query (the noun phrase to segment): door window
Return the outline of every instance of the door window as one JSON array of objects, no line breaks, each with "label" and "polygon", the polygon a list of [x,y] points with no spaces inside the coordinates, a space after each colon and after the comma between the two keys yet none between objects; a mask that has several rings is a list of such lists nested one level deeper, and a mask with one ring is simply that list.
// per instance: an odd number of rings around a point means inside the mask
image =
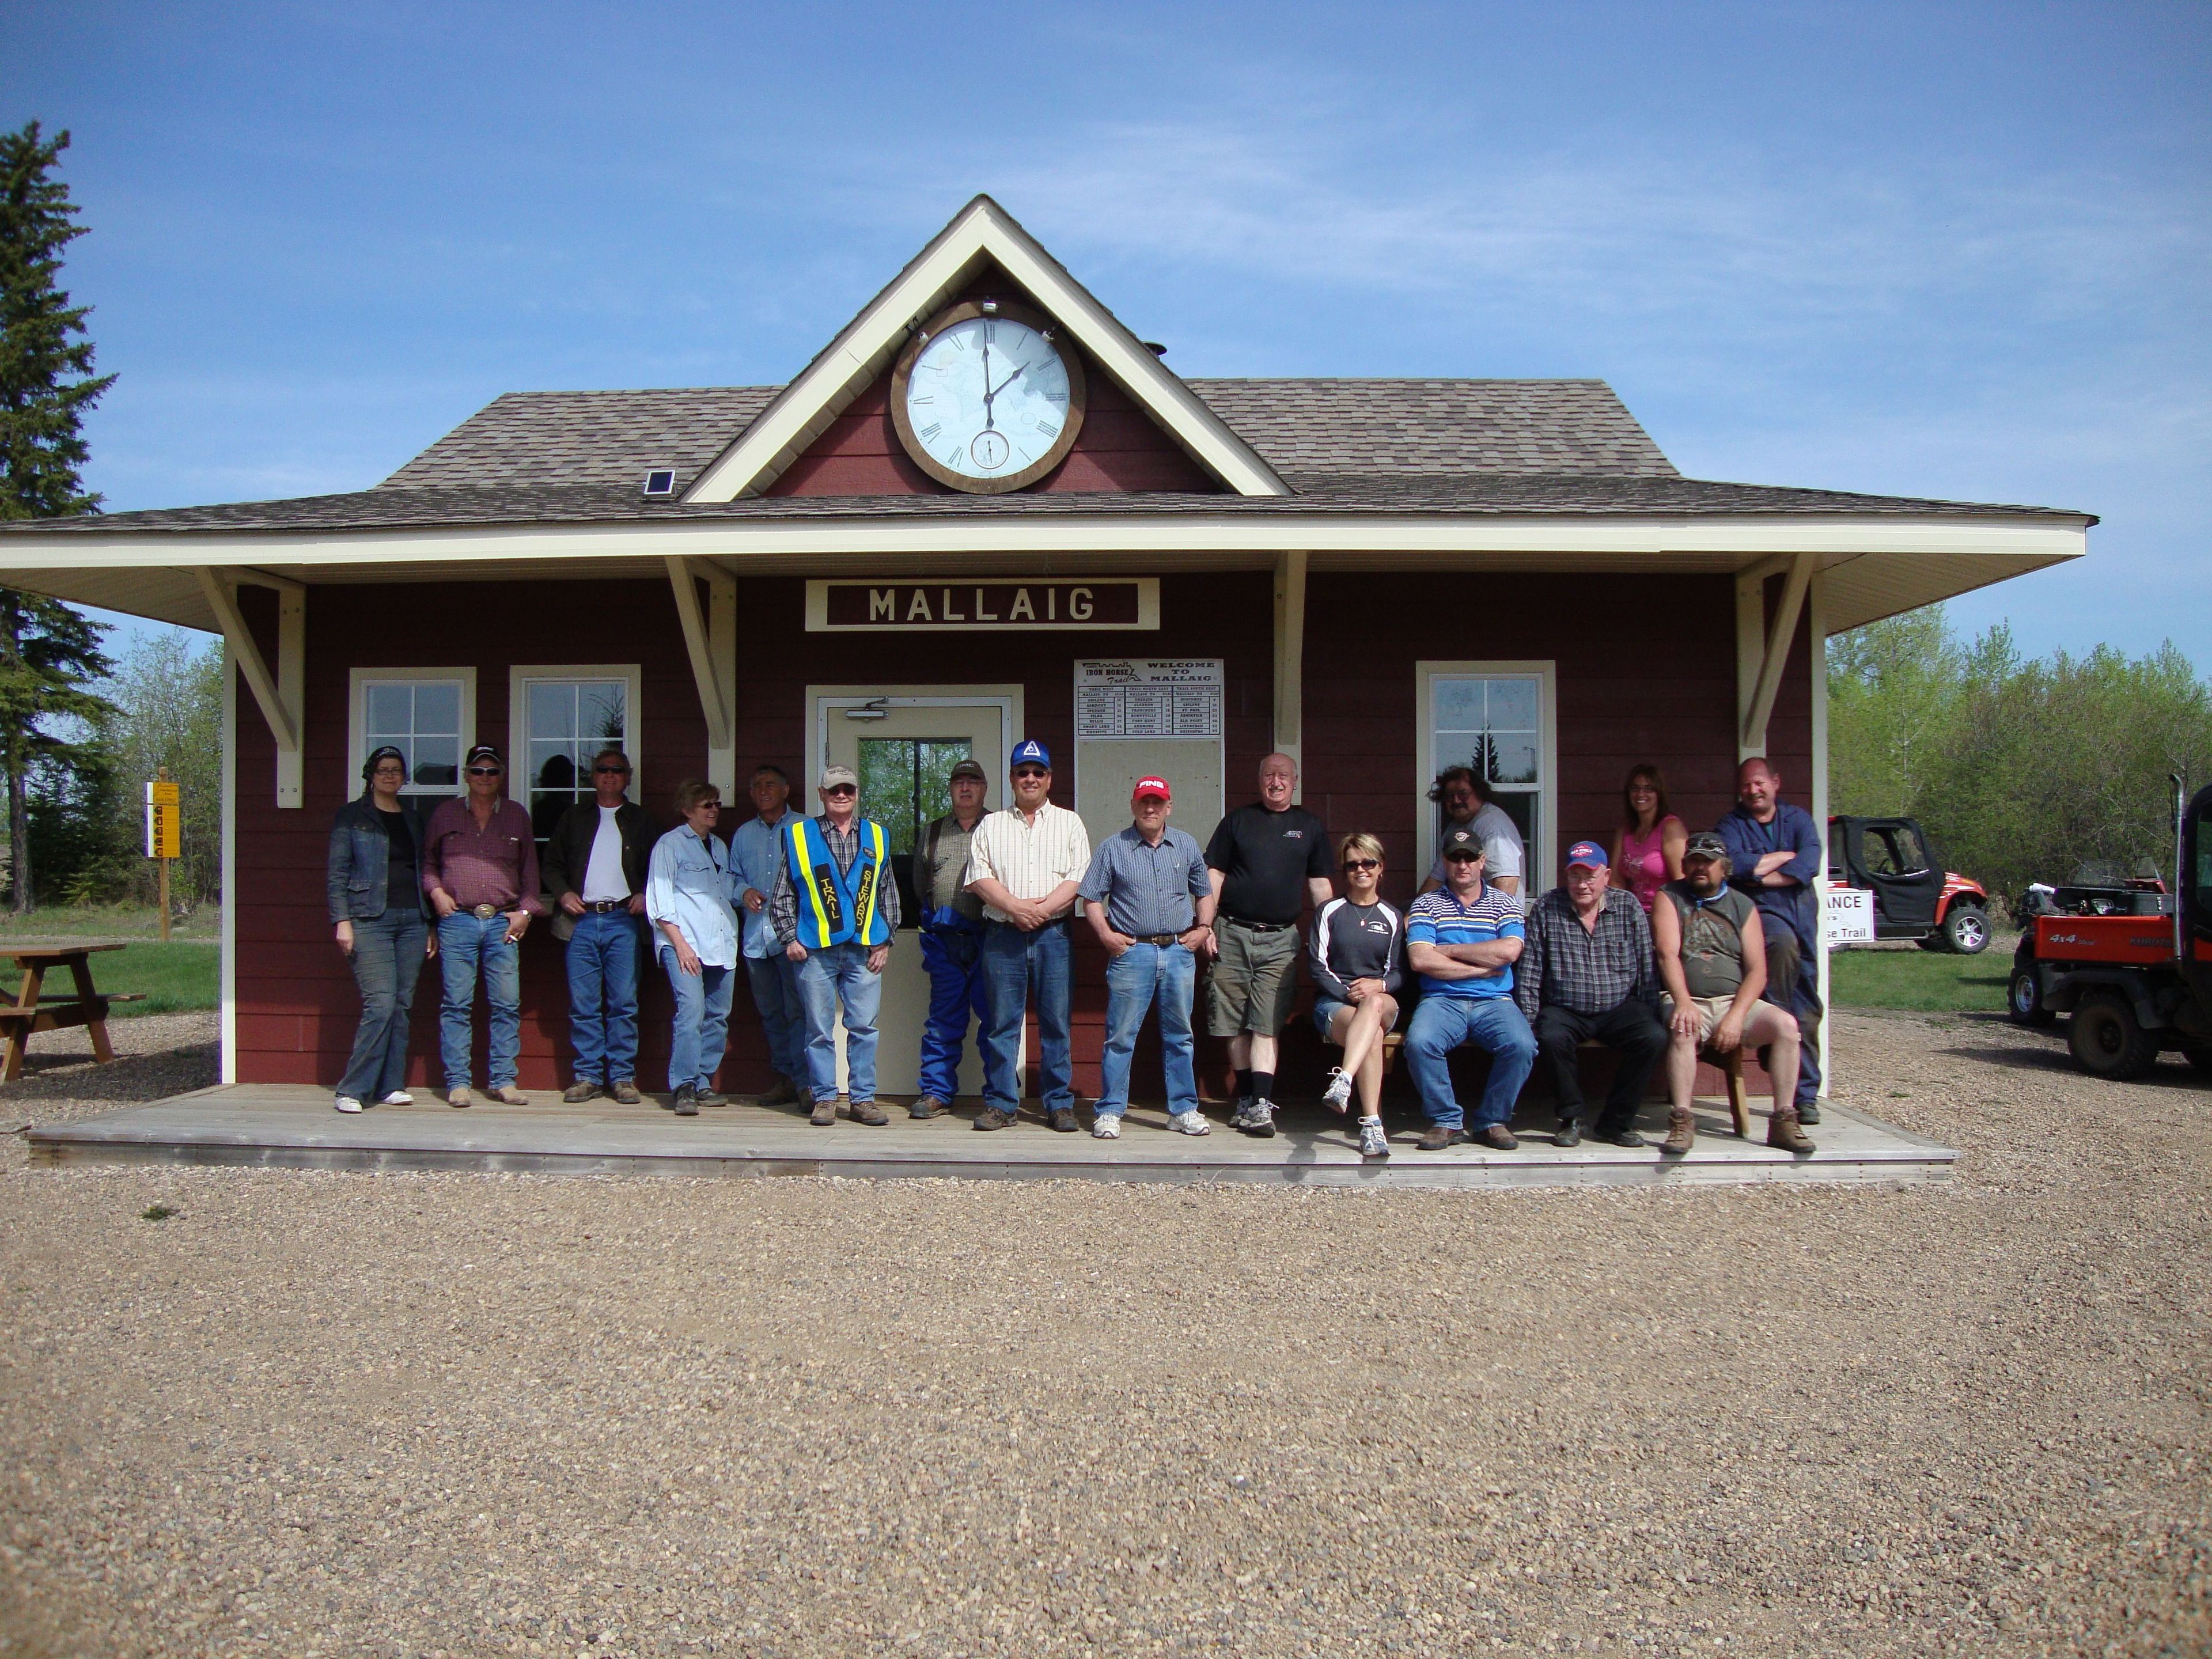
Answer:
[{"label": "door window", "polygon": [[872,737],[860,738],[858,745],[861,811],[884,827],[901,896],[902,926],[917,927],[922,908],[914,888],[913,858],[926,824],[951,811],[948,778],[954,764],[972,756],[972,741],[962,737]]}]

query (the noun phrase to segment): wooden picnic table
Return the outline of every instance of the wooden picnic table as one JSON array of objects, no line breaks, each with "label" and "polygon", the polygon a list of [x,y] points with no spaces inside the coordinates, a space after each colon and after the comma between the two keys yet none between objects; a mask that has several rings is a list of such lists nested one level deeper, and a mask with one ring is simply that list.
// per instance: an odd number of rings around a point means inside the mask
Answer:
[{"label": "wooden picnic table", "polygon": [[[121,942],[38,947],[0,947],[0,954],[13,959],[23,973],[15,1004],[0,1004],[0,1024],[5,1027],[5,1066],[0,1066],[0,1082],[20,1079],[30,1035],[81,1024],[88,1028],[96,1060],[106,1064],[115,1058],[106,1031],[107,1012],[112,1003],[143,1000],[143,994],[101,993],[95,989],[88,958],[94,953],[125,948]],[[76,993],[76,997],[41,1000],[41,984],[47,971],[64,966],[70,970]]]}]

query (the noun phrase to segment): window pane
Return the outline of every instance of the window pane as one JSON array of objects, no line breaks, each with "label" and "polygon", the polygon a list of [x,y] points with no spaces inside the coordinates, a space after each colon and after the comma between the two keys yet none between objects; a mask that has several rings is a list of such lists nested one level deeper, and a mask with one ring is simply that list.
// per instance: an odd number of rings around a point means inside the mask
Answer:
[{"label": "window pane", "polygon": [[579,687],[578,738],[593,748],[610,743],[620,745],[626,742],[626,686],[621,682],[587,682]]},{"label": "window pane", "polygon": [[1518,677],[1488,680],[1488,727],[1493,731],[1534,733],[1538,726],[1538,685],[1534,680]]},{"label": "window pane", "polygon": [[419,738],[403,746],[411,749],[412,759],[410,775],[414,786],[423,788],[455,789],[459,781],[459,742],[457,738]]},{"label": "window pane", "polygon": [[528,735],[532,739],[572,738],[575,733],[575,689],[572,684],[557,682],[532,682],[528,690]]},{"label": "window pane", "polygon": [[405,684],[372,684],[366,688],[365,714],[367,732],[379,738],[404,734],[411,730],[412,688]]},{"label": "window pane", "polygon": [[425,682],[413,687],[414,716],[413,730],[419,733],[458,736],[460,727],[461,687],[452,682]]},{"label": "window pane", "polygon": [[923,825],[952,811],[948,780],[953,765],[972,757],[972,744],[965,739],[942,738],[924,740],[920,744],[921,796],[916,804],[917,822]]},{"label": "window pane", "polygon": [[883,824],[893,853],[910,854],[914,848],[917,824],[915,773],[918,745],[915,740],[902,738],[862,738],[860,743],[860,781],[861,811]]},{"label": "window pane", "polygon": [[579,769],[568,745],[533,742],[530,747],[530,769],[527,775],[530,786],[538,790],[551,789],[573,790],[578,783]]},{"label": "window pane", "polygon": [[1437,731],[1443,732],[1470,732],[1480,730],[1484,725],[1484,682],[1479,680],[1440,678],[1434,683]]},{"label": "window pane", "polygon": [[1534,783],[1538,781],[1538,750],[1533,738],[1513,734],[1497,734],[1488,738],[1492,749],[1492,781],[1499,783]]}]

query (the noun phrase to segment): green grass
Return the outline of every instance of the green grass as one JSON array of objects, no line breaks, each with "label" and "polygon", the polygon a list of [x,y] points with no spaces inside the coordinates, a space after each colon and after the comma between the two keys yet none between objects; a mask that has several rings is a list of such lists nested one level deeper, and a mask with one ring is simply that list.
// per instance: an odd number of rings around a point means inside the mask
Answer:
[{"label": "green grass", "polygon": [[[0,944],[73,941],[82,939],[158,939],[159,931],[158,907],[130,904],[92,906],[44,905],[23,919],[0,911]],[[208,904],[173,921],[172,938],[212,941],[220,938],[222,911],[218,905]]]},{"label": "green grass", "polygon": [[2013,953],[2008,946],[1993,943],[1984,952],[1971,957],[1907,950],[1838,949],[1831,957],[1831,995],[1838,1006],[1926,1012],[2002,1012]]},{"label": "green grass", "polygon": [[[104,992],[145,994],[143,1001],[114,1005],[113,1018],[212,1009],[219,1004],[220,951],[216,941],[173,939],[167,944],[155,941],[127,944],[121,951],[100,952],[89,959],[95,988]],[[74,997],[74,977],[65,968],[48,970],[41,984],[41,1000]],[[0,957],[0,1000],[14,1001],[19,980],[15,963]],[[0,951],[11,943],[28,942],[26,934],[0,936]]]}]

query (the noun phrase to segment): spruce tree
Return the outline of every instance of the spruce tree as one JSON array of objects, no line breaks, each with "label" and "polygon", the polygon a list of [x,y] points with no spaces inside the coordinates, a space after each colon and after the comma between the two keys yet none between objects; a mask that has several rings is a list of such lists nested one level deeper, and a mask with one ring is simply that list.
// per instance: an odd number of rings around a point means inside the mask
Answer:
[{"label": "spruce tree", "polygon": [[[93,376],[94,347],[84,329],[88,307],[73,307],[58,282],[65,246],[84,232],[65,185],[52,175],[70,137],[65,131],[48,142],[35,120],[17,132],[0,133],[0,520],[46,518],[97,512],[100,498],[84,489],[78,471],[88,455],[80,422],[115,378]],[[111,670],[98,646],[105,628],[52,599],[0,589],[0,762],[6,765],[14,910],[21,915],[33,903],[28,775],[39,763],[71,765],[82,748],[40,724],[43,716],[61,715],[95,723],[112,710],[85,687]]]}]

